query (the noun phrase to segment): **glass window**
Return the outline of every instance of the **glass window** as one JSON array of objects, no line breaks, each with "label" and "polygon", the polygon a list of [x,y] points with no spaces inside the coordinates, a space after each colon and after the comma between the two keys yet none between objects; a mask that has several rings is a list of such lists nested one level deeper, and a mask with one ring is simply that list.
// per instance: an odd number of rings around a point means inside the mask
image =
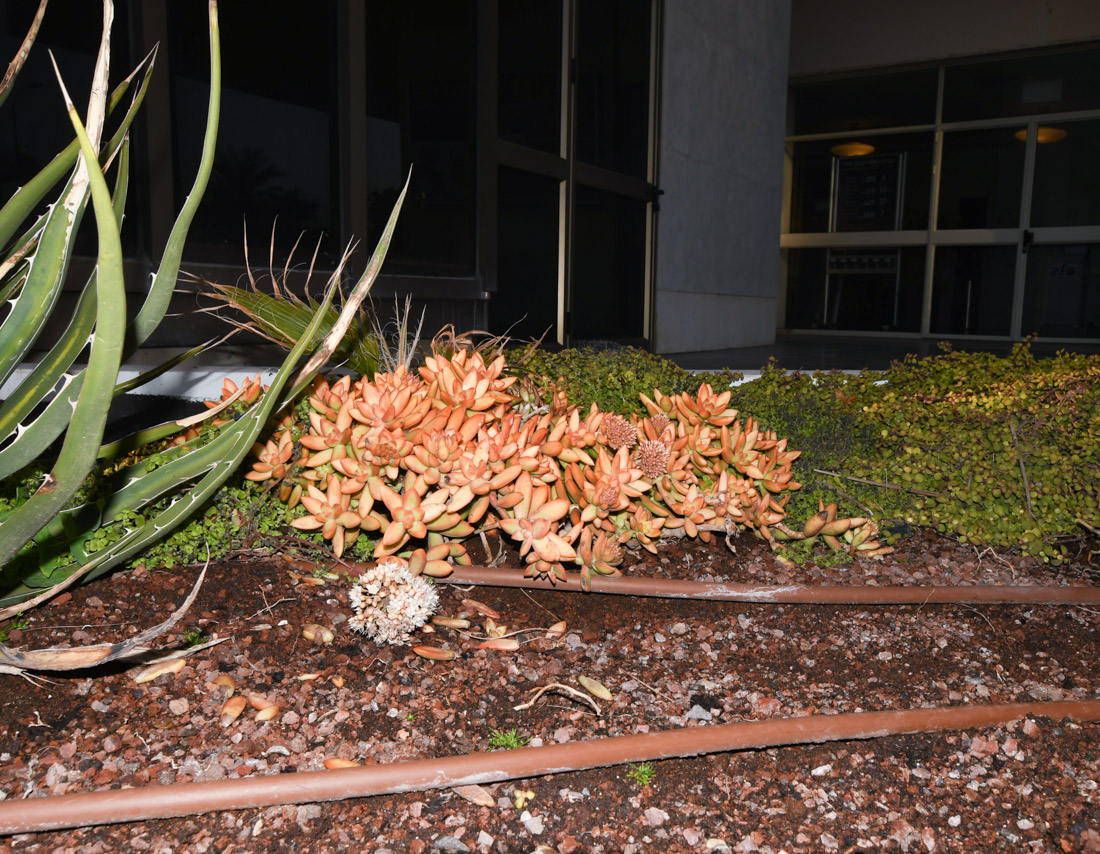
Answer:
[{"label": "glass window", "polygon": [[1100,108],[1100,50],[1093,49],[1073,52],[952,66],[945,70],[943,120],[949,122],[1022,115],[1034,115]]},{"label": "glass window", "polygon": [[554,179],[502,167],[498,173],[498,233],[497,288],[489,303],[490,330],[496,334],[506,334],[515,339],[535,339],[549,331],[546,341],[552,343],[557,322],[558,294],[559,221],[559,182]]},{"label": "glass window", "polygon": [[1039,129],[1036,152],[1030,227],[1100,225],[1100,120],[1077,122],[1059,123],[1057,127]]},{"label": "glass window", "polygon": [[923,247],[875,247],[854,249],[800,249],[787,251],[787,327],[797,329],[834,329],[860,331],[916,332],[920,330],[925,251]]},{"label": "glass window", "polygon": [[578,159],[586,163],[642,178],[647,176],[650,34],[650,3],[639,0],[587,0],[577,4],[577,57],[576,149]]},{"label": "glass window", "polygon": [[574,232],[573,287],[571,316],[572,334],[575,339],[635,339],[644,337],[644,313],[646,237],[646,206],[643,202],[581,185],[576,192]]},{"label": "glass window", "polygon": [[1024,303],[1024,319],[1022,333],[1053,337],[1100,338],[1100,243],[1068,245],[1032,245],[1028,251]]},{"label": "glass window", "polygon": [[498,72],[499,76],[498,117],[499,139],[558,154],[560,147],[562,61],[562,0],[509,0],[499,6]]},{"label": "glass window", "polygon": [[[793,161],[792,179],[791,232],[872,231],[903,229],[927,229],[933,140],[931,133],[866,137],[862,140],[830,140],[791,143],[788,147]],[[852,149],[844,146],[855,141],[872,149]],[[854,156],[850,151],[866,152]]]},{"label": "glass window", "polygon": [[1025,147],[1015,136],[1012,128],[948,132],[944,134],[938,216],[938,229],[1018,227]]},{"label": "glass window", "polygon": [[[0,206],[73,140],[74,134],[49,57],[51,51],[79,115],[86,116],[90,88],[102,29],[102,4],[48,5],[37,38],[18,79],[0,111]],[[38,0],[9,0],[0,13],[0,54],[6,63],[14,57],[39,6]],[[116,2],[111,47],[110,87],[117,85],[133,68],[127,35],[129,24],[129,2]],[[127,204],[127,224],[122,233],[124,253],[129,256],[136,254],[137,193],[133,183],[140,170],[131,165],[131,183]],[[96,255],[97,245],[94,216],[89,205],[75,246],[79,254]],[[129,101],[127,97],[113,119],[108,117],[104,137],[108,138]],[[115,171],[108,172],[108,185],[113,187]]]},{"label": "glass window", "polygon": [[412,165],[412,181],[386,262],[386,272],[437,275],[465,275],[474,272],[476,208],[476,126],[477,104],[475,7],[472,0],[409,0],[399,3],[368,3],[366,24],[367,110],[368,245],[372,251]]},{"label": "glass window", "polygon": [[[289,0],[239,0],[219,6],[223,79],[221,111],[214,171],[187,241],[187,254],[204,260],[239,264],[243,259],[242,226],[247,222],[250,260],[267,259],[273,240],[276,258],[288,252],[304,231],[309,253],[322,232],[330,236],[323,246],[330,267],[340,253],[336,174],[336,71],[335,64],[336,14],[333,5],[305,5]],[[209,94],[208,23],[204,4],[170,3],[168,9],[177,210],[191,187],[200,158]],[[292,48],[286,39],[293,32]]]},{"label": "glass window", "polygon": [[862,130],[934,123],[939,72],[935,68],[917,71],[880,74],[849,79],[797,84],[791,87],[791,104],[793,111],[793,135]]},{"label": "glass window", "polygon": [[933,283],[931,332],[941,334],[1009,335],[1010,331],[1016,252],[1016,245],[1006,246],[941,246],[936,249]]}]

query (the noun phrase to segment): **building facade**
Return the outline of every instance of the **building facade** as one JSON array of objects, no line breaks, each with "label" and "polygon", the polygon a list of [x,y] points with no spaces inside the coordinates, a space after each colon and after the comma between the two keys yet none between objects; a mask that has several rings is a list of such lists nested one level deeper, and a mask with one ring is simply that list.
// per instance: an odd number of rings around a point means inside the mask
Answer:
[{"label": "building facade", "polygon": [[[287,267],[297,288],[317,246],[315,288],[351,242],[360,241],[349,270],[362,270],[410,168],[410,191],[374,300],[383,313],[405,295],[426,312],[425,328],[481,329],[564,344],[607,338],[667,353],[769,344],[778,330],[846,335],[1019,337],[1031,333],[1068,341],[1100,338],[1100,4],[1090,0],[895,0],[416,0],[401,2],[226,0],[220,6],[223,64],[222,116],[215,171],[186,248],[184,270],[220,282],[240,282],[245,272],[245,224],[249,264],[261,282]],[[200,154],[208,88],[206,4],[200,0],[115,0],[114,80],[157,45],[157,66],[135,137],[136,168],[124,234],[129,287],[139,297],[190,184]],[[87,91],[100,23],[100,3],[88,0],[49,10],[35,51],[0,116],[0,191],[9,194],[66,143],[70,134],[46,54],[51,49],[78,102]],[[10,56],[24,35],[37,0],[7,0],[0,15],[0,47]],[[160,330],[157,344],[195,343],[223,328],[206,315],[186,314]],[[86,222],[82,245],[94,255],[94,233]],[[180,313],[197,307],[195,297],[180,296]]]}]

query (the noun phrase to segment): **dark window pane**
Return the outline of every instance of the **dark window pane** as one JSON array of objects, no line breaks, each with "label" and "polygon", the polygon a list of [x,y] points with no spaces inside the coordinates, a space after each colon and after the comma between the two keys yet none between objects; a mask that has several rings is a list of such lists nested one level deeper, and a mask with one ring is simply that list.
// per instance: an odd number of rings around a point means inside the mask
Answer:
[{"label": "dark window pane", "polygon": [[[98,3],[54,4],[48,6],[36,41],[7,100],[0,109],[0,206],[75,138],[49,55],[51,51],[79,115],[86,118],[90,88],[102,29],[102,5]],[[39,5],[38,0],[7,0],[0,15],[0,56],[4,57],[4,67],[15,56]],[[111,45],[110,88],[115,87],[132,69],[129,47],[129,2],[116,2]],[[137,170],[131,165],[126,226],[122,232],[124,253],[130,257],[136,253],[137,202],[141,194],[134,188]],[[98,244],[90,202],[75,245],[78,253],[95,256]],[[103,138],[108,139],[129,103],[128,96],[107,122]],[[63,184],[46,197],[48,202],[56,200]],[[108,173],[108,185],[114,188],[115,169]]]},{"label": "dark window pane", "polygon": [[950,132],[944,134],[938,219],[938,229],[1015,227],[1019,225],[1021,190],[1025,150],[1025,145],[1015,138],[1013,128]]},{"label": "dark window pane", "polygon": [[920,329],[924,263],[924,247],[884,247],[886,248],[788,250],[787,255],[787,327],[797,329],[833,329],[867,331],[915,332]]},{"label": "dark window pane", "polygon": [[500,139],[558,154],[560,147],[562,61],[562,0],[509,0],[499,6],[498,75],[499,79],[498,122]]},{"label": "dark window pane", "polygon": [[639,0],[586,0],[577,5],[578,25],[577,74],[576,141],[578,159],[586,163],[643,178],[647,175],[650,37],[650,3]]},{"label": "dark window pane", "polygon": [[558,304],[559,206],[559,184],[558,180],[501,167],[498,179],[498,240],[497,289],[489,303],[490,332],[518,339],[534,339],[549,331],[546,341],[554,341]]},{"label": "dark window pane", "polygon": [[[267,258],[274,238],[276,259],[286,254],[304,231],[308,247],[324,232],[325,263],[331,265],[340,250],[336,176],[336,130],[335,7],[329,4],[305,5],[289,0],[240,0],[219,5],[223,76],[221,112],[214,171],[189,236],[187,255],[198,260],[240,263],[243,258],[242,227],[247,222],[251,263]],[[209,93],[207,16],[204,4],[170,3],[168,7],[172,87],[172,114],[177,166],[175,174],[177,209],[191,186],[200,159]]]},{"label": "dark window pane", "polygon": [[928,133],[868,137],[863,142],[874,150],[865,156],[837,156],[832,149],[842,150],[847,140],[801,142],[789,144],[793,164],[790,232],[820,232],[833,231],[867,231],[927,228],[933,137]]},{"label": "dark window pane", "polygon": [[369,3],[366,22],[367,100],[368,245],[372,248],[380,236],[409,168],[413,167],[412,181],[386,262],[386,272],[437,275],[457,275],[473,273],[475,254],[476,29],[474,4],[466,0],[411,0],[399,3]]},{"label": "dark window pane", "polygon": [[793,133],[797,135],[924,124],[934,123],[938,77],[936,69],[882,74],[841,80],[797,84],[791,87],[790,95],[793,109]]},{"label": "dark window pane", "polygon": [[1011,313],[1016,252],[1016,246],[941,246],[936,249],[933,289],[931,332],[940,334],[1010,335]]},{"label": "dark window pane", "polygon": [[637,339],[645,336],[644,321],[646,214],[646,203],[583,186],[576,189],[572,316],[572,334],[575,339]]},{"label": "dark window pane", "polygon": [[949,122],[1009,116],[1042,114],[1100,108],[1100,50],[1086,50],[948,67],[945,72],[943,120]]},{"label": "dark window pane", "polygon": [[1028,251],[1024,304],[1024,320],[1022,333],[1051,337],[1100,338],[1100,244],[1079,244],[1075,245],[1033,245]]},{"label": "dark window pane", "polygon": [[1061,123],[1055,128],[1040,129],[1036,153],[1031,215],[1031,227],[1091,225],[1100,224],[1100,120]]}]

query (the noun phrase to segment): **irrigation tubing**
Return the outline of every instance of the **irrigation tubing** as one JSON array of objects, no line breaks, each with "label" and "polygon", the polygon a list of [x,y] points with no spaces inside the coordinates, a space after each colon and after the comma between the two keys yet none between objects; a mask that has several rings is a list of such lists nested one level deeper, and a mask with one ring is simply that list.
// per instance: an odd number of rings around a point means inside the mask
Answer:
[{"label": "irrigation tubing", "polygon": [[[695,581],[635,576],[595,576],[591,577],[590,590],[594,593],[647,597],[763,603],[883,605],[964,604],[1037,604],[1100,605],[1100,586],[1047,585],[872,586],[866,585],[767,585]],[[552,584],[548,580],[525,577],[522,569],[507,567],[456,566],[453,573],[436,581],[462,586],[473,585],[520,588],[531,590],[582,592],[578,576],[571,575],[564,581],[559,580]],[[290,560],[291,565],[306,571],[315,570],[316,564]],[[353,571],[362,572],[367,564],[347,564]]]},{"label": "irrigation tubing", "polygon": [[14,834],[192,815],[218,811],[257,808],[492,783],[629,763],[795,744],[815,743],[1003,725],[1029,714],[1057,720],[1100,721],[1100,700],[929,708],[898,711],[858,712],[706,726],[553,745],[350,768],[103,791],[0,802],[0,834]]}]

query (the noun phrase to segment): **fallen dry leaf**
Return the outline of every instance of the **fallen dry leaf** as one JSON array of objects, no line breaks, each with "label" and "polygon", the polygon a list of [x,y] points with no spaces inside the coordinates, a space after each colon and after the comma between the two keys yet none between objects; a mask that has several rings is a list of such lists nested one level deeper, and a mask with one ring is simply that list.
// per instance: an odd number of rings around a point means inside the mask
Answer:
[{"label": "fallen dry leaf", "polygon": [[226,696],[232,697],[235,692],[236,684],[233,678],[226,674],[219,674],[213,681],[214,685],[228,689],[228,695]]},{"label": "fallen dry leaf", "polygon": [[270,704],[258,711],[255,717],[256,720],[262,722],[272,719],[280,710],[278,705],[274,704]]},{"label": "fallen dry leaf", "polygon": [[337,758],[329,758],[324,761],[324,766],[330,770],[353,767],[357,767],[361,764],[352,760]]},{"label": "fallen dry leaf", "polygon": [[248,703],[255,709],[262,711],[274,705],[273,703],[261,695],[254,693],[249,693],[247,696]]},{"label": "fallen dry leaf", "polygon": [[500,620],[500,614],[490,607],[474,599],[464,599],[461,604],[466,608],[481,614],[494,620]]},{"label": "fallen dry leaf", "polygon": [[453,792],[466,800],[479,806],[492,807],[496,806],[496,799],[484,788],[477,785],[469,785],[467,786],[459,786],[451,788]]},{"label": "fallen dry leaf", "polygon": [[519,649],[520,645],[518,640],[514,638],[504,638],[494,637],[479,644],[479,649],[492,649],[504,651],[514,651]]},{"label": "fallen dry leaf", "polygon": [[334,640],[335,636],[333,630],[318,624],[312,623],[304,626],[302,630],[303,637],[312,642],[317,641],[326,644],[331,644]]},{"label": "fallen dry leaf", "polygon": [[579,675],[578,680],[582,687],[594,696],[608,701],[612,700],[613,696],[609,690],[602,684],[598,681],[584,675]]},{"label": "fallen dry leaf", "polygon": [[432,646],[413,646],[412,651],[417,655],[427,659],[441,661],[447,661],[454,660],[457,656],[456,651]]},{"label": "fallen dry leaf", "polygon": [[184,659],[177,659],[175,660],[155,664],[141,671],[135,678],[136,684],[141,684],[152,680],[162,675],[169,673],[177,673],[181,671],[186,663]]},{"label": "fallen dry leaf", "polygon": [[550,638],[558,638],[564,635],[567,627],[566,621],[560,621],[549,627],[547,631],[545,637]]},{"label": "fallen dry leaf", "polygon": [[246,705],[246,699],[242,696],[236,696],[227,700],[222,707],[220,717],[220,723],[223,728],[231,725],[240,715],[243,711]]}]

